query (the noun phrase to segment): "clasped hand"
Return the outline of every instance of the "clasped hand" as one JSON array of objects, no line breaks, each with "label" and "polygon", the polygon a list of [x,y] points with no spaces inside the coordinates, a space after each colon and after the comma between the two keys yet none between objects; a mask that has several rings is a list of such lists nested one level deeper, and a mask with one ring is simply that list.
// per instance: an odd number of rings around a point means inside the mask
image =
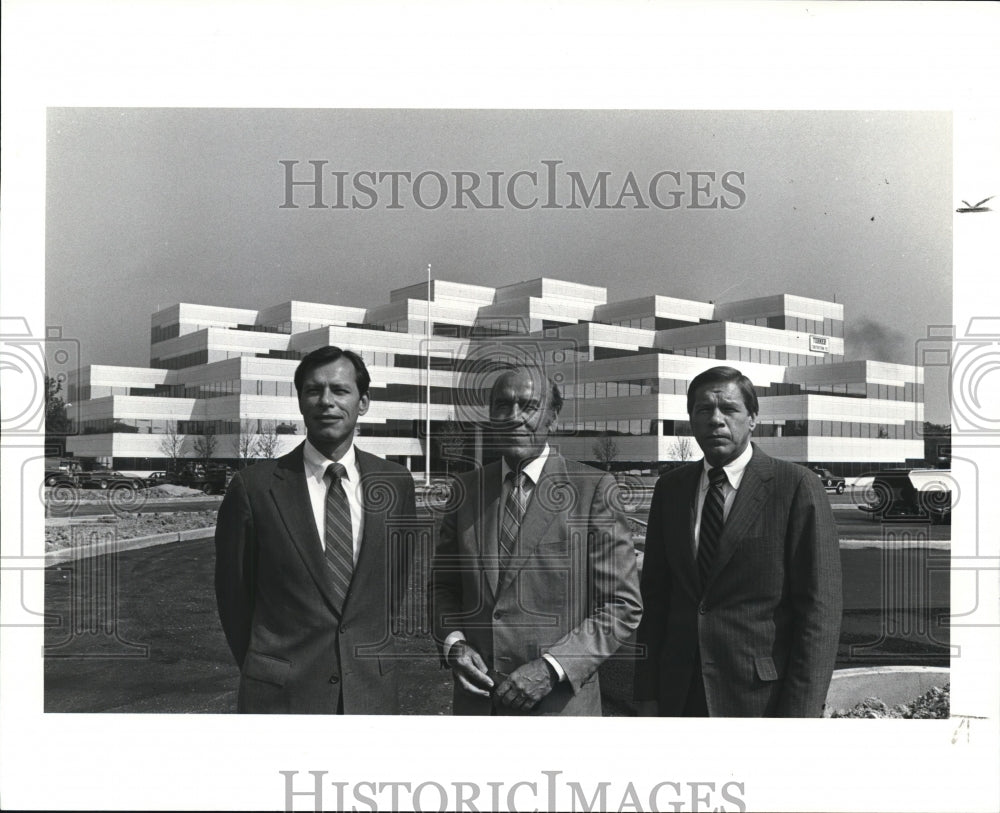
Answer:
[{"label": "clasped hand", "polygon": [[498,701],[508,708],[525,711],[531,710],[552,691],[556,684],[554,672],[542,657],[519,666],[496,687],[487,673],[488,669],[478,652],[463,640],[454,645],[448,659],[457,681],[466,692],[485,697],[490,697],[490,690],[495,688],[495,695]]}]

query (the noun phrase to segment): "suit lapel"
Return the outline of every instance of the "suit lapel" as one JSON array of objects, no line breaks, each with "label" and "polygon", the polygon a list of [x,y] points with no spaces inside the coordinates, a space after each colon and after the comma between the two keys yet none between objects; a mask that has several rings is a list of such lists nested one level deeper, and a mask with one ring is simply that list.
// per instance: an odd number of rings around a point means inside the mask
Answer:
[{"label": "suit lapel", "polygon": [[755,446],[752,457],[745,471],[728,517],[719,540],[717,553],[710,572],[705,589],[709,587],[733,555],[744,538],[747,531],[759,516],[762,505],[770,490],[773,477],[773,465],[769,457]]},{"label": "suit lapel", "polygon": [[494,602],[498,592],[499,571],[498,564],[499,549],[498,534],[501,506],[502,485],[501,480],[502,464],[498,461],[480,469],[480,489],[478,497],[482,501],[480,506],[473,502],[474,510],[478,509],[478,516],[474,517],[473,525],[477,530],[476,542],[482,570],[486,575],[486,579]]},{"label": "suit lapel", "polygon": [[323,553],[323,549],[314,518],[304,470],[303,449],[301,445],[278,461],[272,478],[271,495],[294,547],[297,551],[328,605],[336,611],[335,595]]},{"label": "suit lapel", "polygon": [[[674,567],[681,573],[680,583],[686,586],[696,599],[701,585],[694,553],[694,530],[697,506],[696,501],[702,466],[700,462],[689,464],[688,470],[683,474],[680,486],[680,498],[676,505],[676,513],[673,524],[668,521],[665,531],[669,539],[676,534],[677,544],[667,544],[668,554],[673,561]],[[678,529],[684,529],[684,533],[678,533]]]},{"label": "suit lapel", "polygon": [[[389,483],[378,475],[381,470],[380,460],[375,456],[356,448],[356,457],[361,480],[360,484],[362,497],[364,522],[361,544],[352,580],[359,578],[359,574],[370,572],[372,567],[376,567],[383,563],[386,547],[386,510],[372,510],[387,505],[397,496]],[[393,490],[392,494],[382,493],[386,489]]]},{"label": "suit lapel", "polygon": [[[545,463],[538,481],[534,486],[521,526],[520,537],[517,547],[504,572],[503,580],[497,592],[502,592],[512,581],[517,573],[532,554],[558,512],[546,507],[560,504],[559,499],[551,492],[564,487],[572,487],[567,474],[565,460],[557,453],[551,453]],[[546,498],[545,494],[552,494],[551,498]],[[499,505],[499,510],[503,511],[503,506]]]}]

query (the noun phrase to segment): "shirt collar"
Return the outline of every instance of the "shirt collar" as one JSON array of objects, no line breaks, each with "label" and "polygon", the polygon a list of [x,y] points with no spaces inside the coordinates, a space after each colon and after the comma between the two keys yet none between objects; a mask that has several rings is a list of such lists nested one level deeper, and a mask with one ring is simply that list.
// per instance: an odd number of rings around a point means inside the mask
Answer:
[{"label": "shirt collar", "polygon": [[337,461],[332,461],[316,449],[307,438],[305,441],[303,454],[307,476],[313,477],[318,481],[323,481],[327,467],[334,462],[340,462],[346,469],[348,480],[354,480],[357,469],[355,448],[352,442],[342,457]]},{"label": "shirt collar", "polygon": [[[533,484],[537,483],[546,462],[550,454],[550,446],[546,443],[541,453],[529,463],[523,467],[522,471],[526,474]],[[505,458],[502,458],[502,477],[505,482],[508,473],[512,471]]]},{"label": "shirt collar", "polygon": [[[722,468],[727,477],[727,479],[732,488],[738,489],[746,469],[753,455],[753,444],[748,442],[746,449],[735,459]],[[713,467],[707,460],[703,460],[703,471],[702,480],[703,488],[707,488],[708,482],[708,472]]]}]

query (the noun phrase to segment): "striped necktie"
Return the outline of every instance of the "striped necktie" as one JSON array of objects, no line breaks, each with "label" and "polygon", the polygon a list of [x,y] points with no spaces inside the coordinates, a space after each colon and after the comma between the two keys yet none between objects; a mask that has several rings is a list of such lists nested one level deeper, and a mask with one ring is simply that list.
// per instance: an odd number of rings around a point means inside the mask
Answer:
[{"label": "striped necktie", "polygon": [[526,482],[530,482],[524,472],[516,472],[510,471],[506,478],[510,486],[510,491],[505,504],[499,539],[499,562],[501,573],[505,569],[516,549],[521,525],[525,513],[528,497]]},{"label": "striped necktie", "polygon": [[328,483],[325,505],[324,551],[326,563],[330,570],[335,589],[336,609],[340,612],[347,594],[354,566],[352,522],[350,508],[345,490],[347,474],[345,467],[339,463],[332,463],[327,468],[323,477]]},{"label": "striped necktie", "polygon": [[723,527],[724,507],[725,498],[723,488],[727,478],[723,468],[711,468],[708,473],[710,485],[703,504],[699,534],[697,563],[703,588],[707,582],[717,550]]}]

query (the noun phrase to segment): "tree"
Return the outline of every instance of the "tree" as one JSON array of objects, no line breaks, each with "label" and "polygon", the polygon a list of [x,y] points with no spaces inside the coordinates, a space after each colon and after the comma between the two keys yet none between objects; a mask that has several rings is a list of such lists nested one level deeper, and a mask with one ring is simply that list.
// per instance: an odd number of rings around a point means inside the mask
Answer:
[{"label": "tree", "polygon": [[47,442],[57,448],[55,453],[61,456],[65,453],[65,435],[69,434],[72,427],[64,400],[58,395],[62,390],[62,382],[58,378],[46,376],[45,381],[46,388],[45,397],[45,429]]},{"label": "tree", "polygon": [[159,449],[162,455],[170,461],[169,466],[173,472],[177,472],[178,468],[178,461],[182,456],[182,450],[185,439],[184,435],[178,432],[177,422],[167,421],[165,431],[159,443]]},{"label": "tree", "polygon": [[261,432],[257,439],[257,457],[264,459],[276,459],[279,445],[279,435],[275,422],[271,421],[266,421],[261,424]]},{"label": "tree", "polygon": [[460,423],[449,417],[440,427],[437,438],[441,457],[445,464],[447,475],[449,472],[449,463],[461,459],[466,443],[465,433]]},{"label": "tree", "polygon": [[257,421],[244,419],[240,423],[240,431],[236,438],[235,443],[237,455],[241,462],[241,468],[245,468],[259,453],[259,439],[256,432],[257,426]]},{"label": "tree", "polygon": [[671,447],[671,451],[675,459],[682,462],[689,460],[693,457],[693,448],[690,436],[676,436]]},{"label": "tree", "polygon": [[206,463],[211,459],[215,452],[218,443],[218,439],[215,433],[215,427],[213,422],[206,422],[202,433],[194,438],[193,446],[196,456]]},{"label": "tree", "polygon": [[594,442],[592,449],[595,459],[604,467],[606,471],[611,471],[611,464],[618,456],[619,452],[619,448],[615,440],[609,434],[604,434]]}]

